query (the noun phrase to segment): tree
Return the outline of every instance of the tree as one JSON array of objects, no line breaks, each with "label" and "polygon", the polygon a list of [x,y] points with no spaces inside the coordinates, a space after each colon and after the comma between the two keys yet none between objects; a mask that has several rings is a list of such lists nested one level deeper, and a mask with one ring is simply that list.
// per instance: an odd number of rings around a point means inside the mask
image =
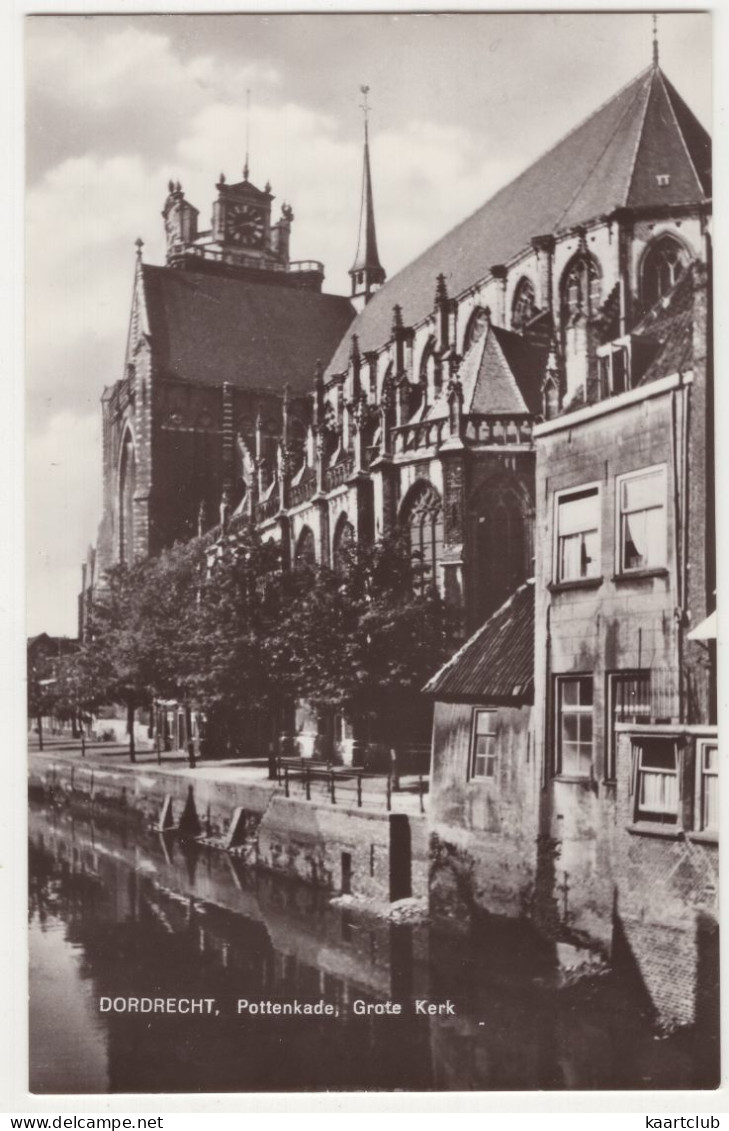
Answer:
[{"label": "tree", "polygon": [[404,538],[395,535],[370,546],[352,545],[339,572],[312,566],[293,571],[285,586],[289,591],[276,632],[267,643],[272,668],[278,671],[278,682],[291,693],[325,709],[336,709],[370,735],[396,742],[408,741],[414,719],[424,717],[421,687],[446,659],[452,644],[455,623],[434,587],[424,594],[414,593],[409,546]]},{"label": "tree", "polygon": [[275,633],[281,598],[281,566],[279,549],[271,542],[263,543],[256,530],[249,526],[228,537],[218,548],[198,597],[189,607],[182,673],[185,685],[208,716],[208,734],[220,750],[232,754],[238,753],[248,734],[253,734],[256,746],[264,742],[272,718],[276,717],[282,702],[282,689],[271,666],[267,643],[269,636]]}]

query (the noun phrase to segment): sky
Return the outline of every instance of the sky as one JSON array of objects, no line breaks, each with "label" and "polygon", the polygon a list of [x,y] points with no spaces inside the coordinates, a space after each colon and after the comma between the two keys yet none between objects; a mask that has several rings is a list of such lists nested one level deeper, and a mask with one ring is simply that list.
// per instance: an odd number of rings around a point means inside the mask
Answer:
[{"label": "sky", "polygon": [[[554,14],[32,16],[25,19],[26,120],[25,291],[27,631],[75,635],[80,568],[101,516],[101,393],[122,375],[137,237],[143,238],[145,262],[165,261],[161,212],[169,179],[179,180],[207,227],[219,173],[239,180],[246,150],[246,90],[251,90],[249,138],[251,180],[260,186],[270,179],[277,209],[284,200],[293,205],[292,259],[317,258],[325,263],[327,291],[345,294],[357,236],[362,147],[361,83],[369,84],[371,157],[380,258],[390,276],[476,208],[651,62],[651,17],[648,13]],[[700,120],[711,131],[711,16],[676,12],[659,16],[660,65]]]}]

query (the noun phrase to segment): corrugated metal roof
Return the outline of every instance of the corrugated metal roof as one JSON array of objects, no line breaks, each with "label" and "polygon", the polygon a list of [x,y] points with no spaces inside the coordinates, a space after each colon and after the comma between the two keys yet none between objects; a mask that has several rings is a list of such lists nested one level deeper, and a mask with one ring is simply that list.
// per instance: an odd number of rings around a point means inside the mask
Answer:
[{"label": "corrugated metal roof", "polygon": [[519,703],[533,702],[534,644],[534,583],[530,581],[523,585],[505,602],[428,683],[422,692],[436,699],[476,700],[480,702],[512,700]]}]

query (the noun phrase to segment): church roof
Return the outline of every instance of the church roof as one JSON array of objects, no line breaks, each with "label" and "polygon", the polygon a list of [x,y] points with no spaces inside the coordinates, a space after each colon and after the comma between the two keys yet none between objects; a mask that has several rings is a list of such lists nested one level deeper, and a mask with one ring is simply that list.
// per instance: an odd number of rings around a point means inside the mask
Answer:
[{"label": "church roof", "polygon": [[[389,339],[393,305],[400,304],[405,325],[415,325],[432,311],[436,276],[443,272],[449,294],[454,297],[487,276],[489,264],[509,263],[537,236],[560,233],[614,211],[618,207],[634,207],[699,204],[710,196],[711,138],[657,66],[653,66],[633,80],[520,175],[377,291],[351,327],[363,351],[379,348]],[[340,344],[331,362],[330,372],[342,372],[348,367],[349,337]],[[668,183],[659,185],[657,177],[668,175]]]},{"label": "church roof", "polygon": [[[541,412],[541,383],[547,351],[534,346],[520,335],[489,324],[485,332],[468,348],[460,367],[459,373],[463,395],[463,414],[524,414]],[[447,415],[446,389],[436,402],[427,416],[431,418]]]},{"label": "church roof", "polygon": [[355,315],[349,299],[285,286],[271,285],[214,273],[178,270],[145,264],[142,268],[145,299],[155,358],[161,375],[200,385],[220,386],[225,382],[233,385],[281,391],[286,383],[293,392],[310,392],[316,361],[329,358]]},{"label": "church roof", "polygon": [[517,589],[507,600],[440,670],[426,685],[422,692],[436,699],[486,702],[510,700],[524,703],[533,701],[534,649],[534,583],[530,580]]},{"label": "church roof", "polygon": [[365,139],[364,146],[362,192],[360,215],[360,224],[356,254],[351,273],[373,268],[381,272],[382,268],[380,262],[377,244],[371,174],[367,124],[365,121]]}]

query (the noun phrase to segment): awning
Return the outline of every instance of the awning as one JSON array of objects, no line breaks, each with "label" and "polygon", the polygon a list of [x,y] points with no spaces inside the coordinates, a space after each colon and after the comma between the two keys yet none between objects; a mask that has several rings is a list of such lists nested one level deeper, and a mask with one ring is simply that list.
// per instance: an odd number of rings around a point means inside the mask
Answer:
[{"label": "awning", "polygon": [[717,636],[716,609],[687,635],[688,640],[716,640]]}]

